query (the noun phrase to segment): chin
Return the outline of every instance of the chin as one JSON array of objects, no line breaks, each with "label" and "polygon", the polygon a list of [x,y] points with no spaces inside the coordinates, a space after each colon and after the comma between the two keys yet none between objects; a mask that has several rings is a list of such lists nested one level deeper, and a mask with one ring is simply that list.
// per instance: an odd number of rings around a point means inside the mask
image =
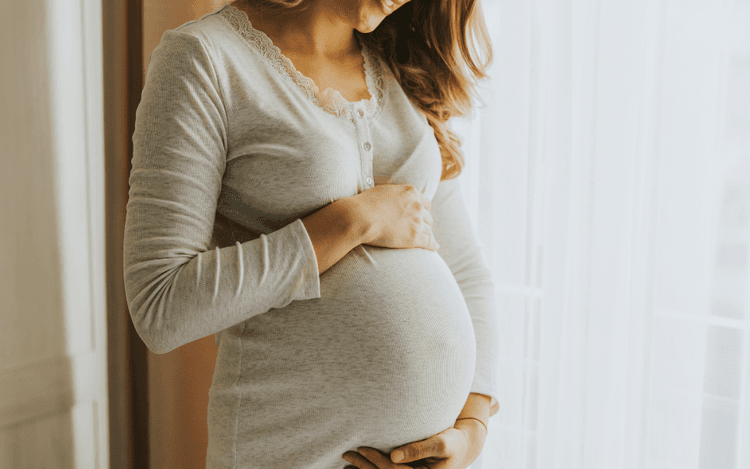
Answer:
[{"label": "chin", "polygon": [[358,31],[365,34],[370,33],[376,29],[379,24],[379,21],[377,24],[361,25],[355,28]]},{"label": "chin", "polygon": [[362,33],[370,33],[376,29],[384,19],[385,19],[386,15],[379,14],[373,14],[360,19],[358,23],[354,29],[355,29]]},{"label": "chin", "polygon": [[365,0],[360,4],[359,17],[354,28],[362,33],[369,33],[375,30],[388,15],[382,8],[383,8],[380,2],[383,0]]}]

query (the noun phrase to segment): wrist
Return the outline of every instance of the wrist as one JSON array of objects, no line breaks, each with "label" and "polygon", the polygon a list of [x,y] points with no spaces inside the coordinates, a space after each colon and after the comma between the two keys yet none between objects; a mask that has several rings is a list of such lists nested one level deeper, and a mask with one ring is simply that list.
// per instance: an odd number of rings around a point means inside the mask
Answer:
[{"label": "wrist", "polygon": [[477,418],[467,417],[456,419],[454,424],[454,428],[468,428],[466,427],[481,429],[482,434],[486,436],[488,432],[488,428],[486,424]]},{"label": "wrist", "polygon": [[338,204],[343,214],[343,218],[346,220],[347,230],[356,241],[356,245],[364,244],[368,243],[377,237],[377,225],[371,218],[368,211],[356,196],[336,200],[333,204]]},{"label": "wrist", "polygon": [[490,409],[491,397],[487,395],[476,393],[470,393],[462,410],[456,419],[457,420],[461,418],[475,418],[482,422],[486,427],[490,414]]},{"label": "wrist", "polygon": [[466,454],[466,459],[465,464],[469,465],[477,459],[483,448],[487,435],[487,430],[479,421],[472,419],[455,420],[454,428],[463,433],[470,447]]}]

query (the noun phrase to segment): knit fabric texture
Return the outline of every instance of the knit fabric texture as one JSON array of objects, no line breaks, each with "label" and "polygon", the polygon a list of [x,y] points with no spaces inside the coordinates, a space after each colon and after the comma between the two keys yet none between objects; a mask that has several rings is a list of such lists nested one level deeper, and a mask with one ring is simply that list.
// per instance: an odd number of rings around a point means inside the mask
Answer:
[{"label": "knit fabric texture", "polygon": [[[493,280],[471,224],[458,179],[440,181],[441,157],[435,135],[425,116],[408,98],[387,66],[360,42],[370,99],[348,103],[337,90],[320,90],[312,80],[302,75],[261,30],[254,29],[245,13],[230,4],[164,33],[150,58],[145,85],[137,111],[124,240],[124,273],[127,304],[136,330],[150,350],[161,354],[215,333],[219,351],[209,395],[207,468],[281,468],[340,469],[347,465],[340,455],[364,445],[388,452],[404,444],[428,438],[452,426],[471,392],[492,396],[493,414],[497,412],[498,333]],[[320,276],[313,246],[301,219],[331,203],[372,188],[379,183],[412,184],[432,201],[433,231],[441,249],[395,249],[360,244]]]}]

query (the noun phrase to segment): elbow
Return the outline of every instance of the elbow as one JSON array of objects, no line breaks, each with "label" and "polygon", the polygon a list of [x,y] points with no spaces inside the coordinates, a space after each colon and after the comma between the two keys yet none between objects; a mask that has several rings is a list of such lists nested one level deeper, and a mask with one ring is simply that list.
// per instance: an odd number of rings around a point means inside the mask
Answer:
[{"label": "elbow", "polygon": [[171,286],[171,278],[167,278],[160,281],[155,281],[154,277],[134,278],[131,272],[126,271],[125,280],[125,286],[127,305],[134,328],[146,347],[154,354],[165,354],[181,346],[180,328],[176,326],[174,319],[173,306],[167,294]]},{"label": "elbow", "polygon": [[171,351],[176,347],[171,347],[168,345],[168,341],[162,339],[155,334],[144,334],[139,332],[139,335],[146,346],[148,350],[155,354],[164,354]]},{"label": "elbow", "polygon": [[177,332],[173,326],[167,319],[170,315],[165,311],[165,304],[161,301],[144,301],[140,302],[135,301],[128,302],[128,306],[133,325],[137,333],[143,342],[150,351],[155,354],[165,354],[175,349],[181,345],[177,336]]},{"label": "elbow", "polygon": [[143,342],[150,351],[155,354],[165,354],[175,349],[180,345],[176,340],[174,336],[169,334],[163,327],[157,327],[153,324],[146,325],[144,320],[136,320],[136,317],[133,317],[133,323],[137,333]]}]

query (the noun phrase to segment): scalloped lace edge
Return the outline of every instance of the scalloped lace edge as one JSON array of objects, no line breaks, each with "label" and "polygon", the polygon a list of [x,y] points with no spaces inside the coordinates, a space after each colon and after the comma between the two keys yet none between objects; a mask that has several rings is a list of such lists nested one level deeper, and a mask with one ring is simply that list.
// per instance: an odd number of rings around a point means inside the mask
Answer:
[{"label": "scalloped lace edge", "polygon": [[[229,4],[218,13],[248,42],[256,47],[267,63],[289,81],[297,86],[309,100],[327,112],[347,119],[353,123],[354,119],[349,104],[354,104],[346,100],[339,91],[329,87],[322,93],[315,82],[298,71],[291,60],[282,54],[280,50],[263,31],[253,28],[246,13],[233,5]],[[366,45],[358,38],[362,50],[364,71],[370,99],[358,101],[365,102],[366,111],[370,116],[377,110],[384,95],[382,74],[379,65],[374,63]]]}]

